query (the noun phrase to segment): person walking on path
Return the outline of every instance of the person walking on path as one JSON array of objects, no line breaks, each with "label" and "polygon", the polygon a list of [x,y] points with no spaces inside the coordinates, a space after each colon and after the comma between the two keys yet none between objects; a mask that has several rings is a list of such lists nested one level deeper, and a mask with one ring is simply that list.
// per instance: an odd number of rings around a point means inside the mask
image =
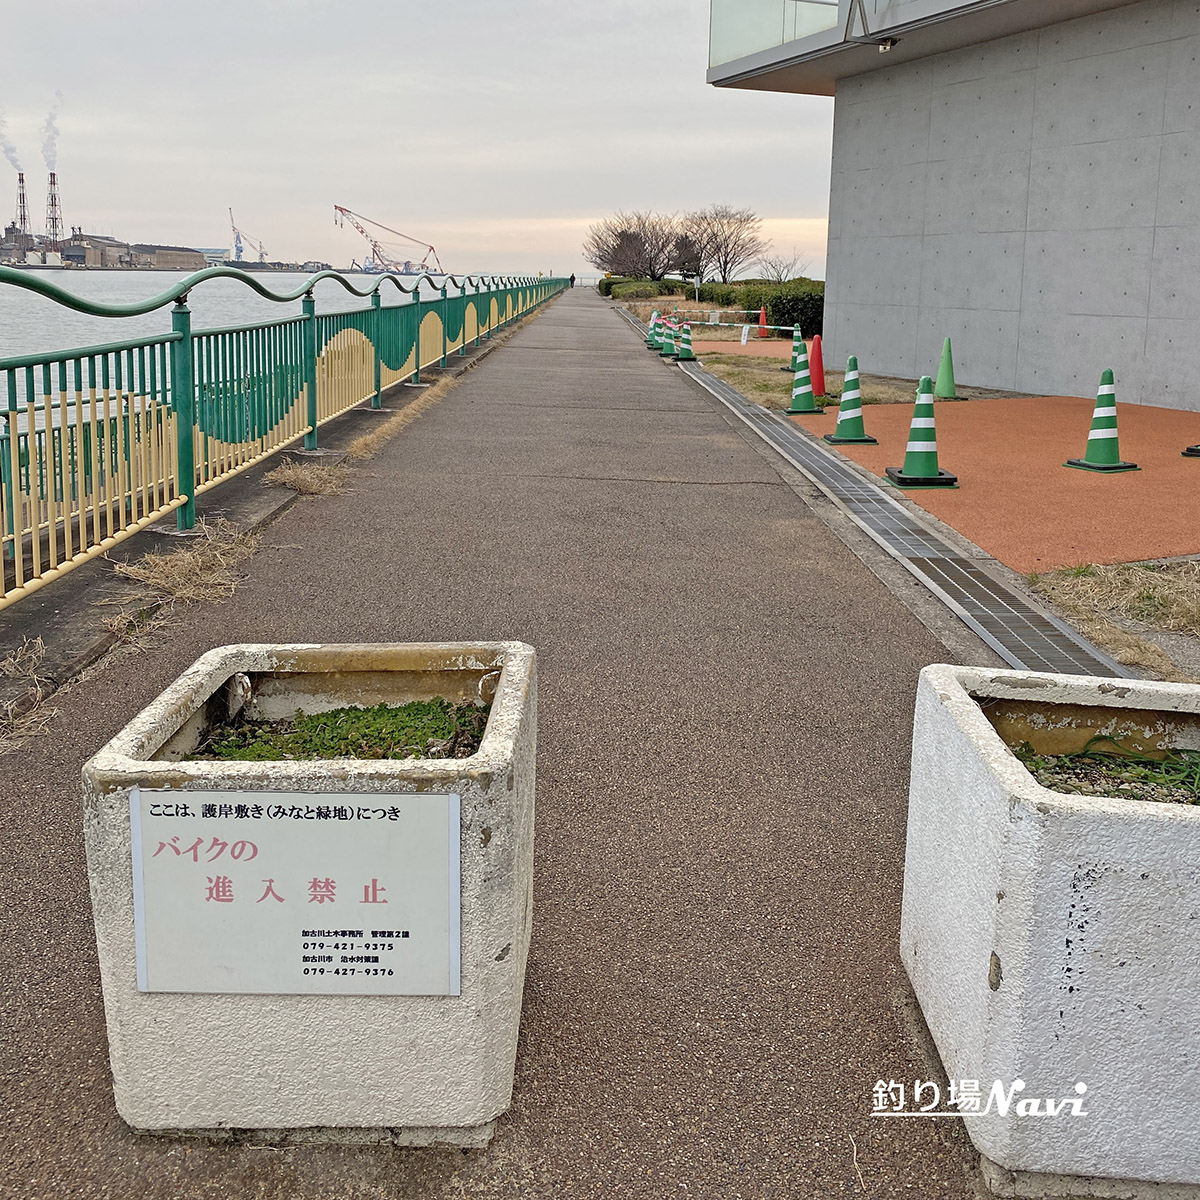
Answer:
[{"label": "person walking on path", "polygon": [[569,278],[569,284],[571,288],[574,288],[576,280],[576,277],[574,273],[572,273]]}]

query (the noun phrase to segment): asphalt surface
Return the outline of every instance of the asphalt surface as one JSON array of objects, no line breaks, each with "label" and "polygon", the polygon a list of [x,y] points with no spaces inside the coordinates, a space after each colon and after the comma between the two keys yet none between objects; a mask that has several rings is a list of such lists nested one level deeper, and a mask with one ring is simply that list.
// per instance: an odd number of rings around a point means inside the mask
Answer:
[{"label": "asphalt surface", "polygon": [[[896,951],[911,703],[920,666],[947,656],[929,632],[824,525],[707,395],[642,348],[634,332],[593,293],[576,290],[555,303],[355,474],[351,494],[300,500],[269,527],[235,598],[183,614],[145,650],[121,649],[57,695],[49,734],[0,759],[5,907],[0,1195],[7,1197],[227,1197],[389,1200],[394,1197],[969,1197],[981,1194],[974,1156],[958,1121],[873,1119],[874,1081],[937,1077]],[[521,638],[539,649],[540,737],[534,927],[513,1106],[486,1152],[333,1146],[275,1148],[133,1135],[113,1110],[81,832],[79,775],[82,762],[206,648],[231,641],[453,640]]]}]

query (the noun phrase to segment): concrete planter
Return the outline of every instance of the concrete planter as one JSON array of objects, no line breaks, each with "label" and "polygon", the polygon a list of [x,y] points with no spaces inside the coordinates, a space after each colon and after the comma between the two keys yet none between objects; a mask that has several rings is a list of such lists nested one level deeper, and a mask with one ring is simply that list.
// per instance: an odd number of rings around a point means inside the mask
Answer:
[{"label": "concrete planter", "polygon": [[[494,1120],[510,1103],[531,920],[536,712],[535,652],[521,643],[242,646],[221,647],[203,656],[84,767],[86,845],[117,1109],[136,1130],[275,1130],[270,1139],[331,1137],[416,1144],[486,1145]],[[218,980],[147,991],[147,929],[153,934],[148,868],[175,862],[212,894],[220,870],[246,895],[245,908],[193,905],[204,922],[287,910],[282,901],[255,909],[251,893],[283,869],[267,852],[271,840],[309,836],[282,817],[360,815],[383,822],[365,833],[334,821],[308,828],[316,846],[359,836],[377,861],[405,827],[387,825],[402,804],[452,814],[438,825],[451,918],[443,908],[447,984],[422,985],[423,994],[376,994],[382,969],[360,967],[379,956],[353,956],[355,981],[311,980],[323,967],[296,968],[295,992],[325,986],[360,987],[364,994],[290,994],[294,988],[259,984],[251,995]],[[480,750],[464,759],[184,762],[208,725],[245,703],[250,716],[269,717],[435,697],[493,700]],[[192,817],[234,814],[233,805],[199,806],[195,801],[215,792],[232,801],[264,797],[263,805],[238,807],[259,862],[230,864],[231,848],[216,865],[176,854],[181,838],[151,861],[151,838],[171,825],[143,827],[146,796],[194,800],[158,808]],[[290,919],[316,925],[363,925],[358,942],[336,942],[337,949],[377,949],[368,925],[408,923],[401,887],[415,888],[411,878],[388,879],[396,905],[367,908],[369,888],[347,879],[335,904],[292,909]],[[193,828],[217,856],[231,837],[218,822],[196,821]],[[422,949],[419,929],[411,941],[386,945],[385,964]],[[306,899],[294,881],[273,885],[292,902]],[[287,972],[292,961],[263,938],[263,957],[276,953]],[[268,804],[278,792],[292,795],[291,810]],[[183,952],[173,968],[186,973],[195,967]],[[302,960],[336,964],[340,955]],[[160,901],[160,919],[177,919]],[[247,936],[227,923],[225,937]]]},{"label": "concrete planter", "polygon": [[[1200,687],[934,665],[921,672],[916,705],[900,951],[950,1080],[979,1080],[985,1103],[994,1081],[1023,1081],[1006,1116],[998,1103],[963,1118],[973,1143],[993,1165],[992,1183],[1019,1190],[1024,1173],[1200,1183],[1200,1139],[1196,1134],[1200,1089],[1200,807],[1060,794],[1039,786],[1007,747],[1026,741],[1043,754],[1080,749],[1097,732],[1119,737],[1138,749],[1200,748]],[[1042,1105],[1017,1111],[1019,1099],[1067,1101],[1053,1116]]]}]

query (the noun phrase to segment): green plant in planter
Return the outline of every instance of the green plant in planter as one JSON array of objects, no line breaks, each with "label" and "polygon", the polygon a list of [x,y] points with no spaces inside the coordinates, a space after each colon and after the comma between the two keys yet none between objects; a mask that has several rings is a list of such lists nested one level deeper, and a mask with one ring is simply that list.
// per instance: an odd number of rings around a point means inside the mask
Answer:
[{"label": "green plant in planter", "polygon": [[[1014,754],[1041,785],[1059,792],[1173,803],[1200,804],[1200,751],[1176,749],[1166,751],[1160,758],[1124,749],[1118,740],[1106,735],[1096,735],[1078,752],[1055,755],[1039,755],[1027,741],[1013,747]],[[1102,743],[1110,744],[1115,750],[1096,749]]]},{"label": "green plant in planter", "polygon": [[482,739],[491,706],[457,704],[439,697],[425,701],[414,701],[401,705],[350,706],[318,713],[297,712],[293,717],[273,721],[236,718],[224,725],[212,727],[190,758],[194,760],[267,761],[350,757],[362,759],[463,758],[476,752]]}]

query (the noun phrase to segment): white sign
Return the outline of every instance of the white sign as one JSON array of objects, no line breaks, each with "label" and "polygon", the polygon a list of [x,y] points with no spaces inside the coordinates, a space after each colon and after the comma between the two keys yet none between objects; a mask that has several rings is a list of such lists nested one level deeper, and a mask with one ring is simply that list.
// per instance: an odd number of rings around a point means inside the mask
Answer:
[{"label": "white sign", "polygon": [[418,793],[397,795],[215,792],[133,789],[130,800],[138,983],[140,991],[267,994],[460,995],[460,808],[458,795]]},{"label": "white sign", "polygon": [[747,345],[750,329],[750,325],[743,325],[741,335],[741,345]]}]

